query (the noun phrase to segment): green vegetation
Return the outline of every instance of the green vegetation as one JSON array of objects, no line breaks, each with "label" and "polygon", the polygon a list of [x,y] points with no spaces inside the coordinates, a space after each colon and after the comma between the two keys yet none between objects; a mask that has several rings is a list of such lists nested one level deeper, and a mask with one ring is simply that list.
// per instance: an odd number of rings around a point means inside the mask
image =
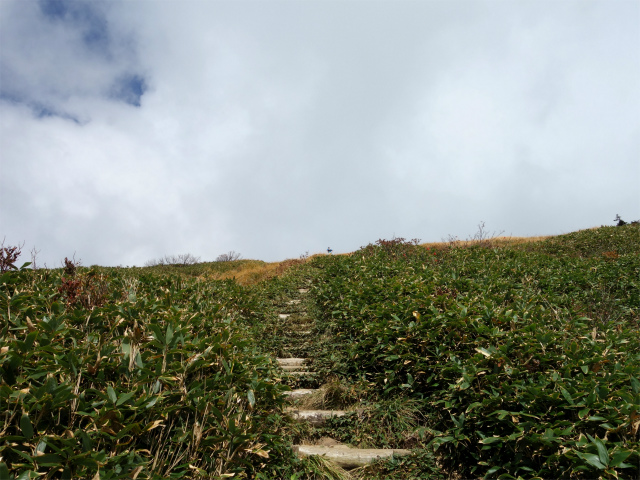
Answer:
[{"label": "green vegetation", "polygon": [[640,314],[640,231],[635,225],[583,231],[537,243],[508,248],[471,247],[467,248],[424,249],[399,240],[377,242],[347,257],[323,257],[314,263],[323,272],[318,276],[317,303],[320,310],[319,329],[331,333],[332,343],[315,355],[326,370],[352,381],[361,380],[376,399],[405,398],[421,402],[422,430],[428,447],[434,447],[445,472],[476,478],[562,478],[629,477],[638,473],[638,428],[640,424],[640,337],[638,333]]},{"label": "green vegetation", "polygon": [[[377,242],[347,256],[321,256],[271,265],[249,260],[135,268],[82,268],[69,261],[59,270],[3,268],[0,281],[0,478],[229,478],[284,479],[348,478],[319,459],[296,459],[291,443],[324,435],[358,447],[414,448],[414,454],[351,471],[351,478],[384,479],[453,478],[636,478],[640,461],[640,229],[635,225],[587,230],[532,243],[484,242],[427,248],[399,239]],[[332,420],[316,432],[288,420],[283,413],[285,388],[274,357],[285,354],[312,357],[324,392],[313,400],[324,408],[354,407],[353,413]],[[314,316],[315,343],[296,346],[294,332],[283,331],[277,315],[300,286],[311,286],[304,308]]]},{"label": "green vegetation", "polygon": [[[0,478],[91,478],[255,478],[262,471],[272,472],[271,478],[281,478],[306,469],[293,455],[288,442],[276,433],[282,421],[283,388],[274,359],[261,353],[239,322],[260,322],[269,310],[255,293],[231,281],[202,281],[193,275],[195,266],[133,269],[109,268],[82,268],[67,260],[63,270],[10,269],[0,277],[0,410],[3,416],[0,444]],[[167,272],[170,268],[181,269],[179,274]]]}]

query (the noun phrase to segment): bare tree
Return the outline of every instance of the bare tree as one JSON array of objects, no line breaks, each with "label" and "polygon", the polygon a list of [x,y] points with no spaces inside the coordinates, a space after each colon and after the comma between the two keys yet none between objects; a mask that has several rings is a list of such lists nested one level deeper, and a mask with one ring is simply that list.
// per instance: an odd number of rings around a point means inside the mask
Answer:
[{"label": "bare tree", "polygon": [[241,258],[241,254],[234,251],[230,251],[230,252],[223,254],[219,255],[216,259],[217,262],[225,262],[238,260]]},{"label": "bare tree", "polygon": [[40,250],[37,250],[35,246],[34,246],[31,251],[30,253],[31,253],[32,268],[33,270],[37,270],[36,259],[37,261],[37,256],[40,252]]},{"label": "bare tree", "polygon": [[179,266],[183,266],[192,265],[196,264],[200,262],[200,257],[196,257],[191,254],[187,253],[186,254],[172,255],[166,255],[163,257],[156,259],[152,259],[144,263],[145,267],[162,266],[168,265]]},{"label": "bare tree", "polygon": [[501,235],[504,231],[498,233],[494,231],[491,234],[485,227],[485,222],[481,221],[478,225],[478,230],[473,236],[469,236],[465,241],[461,241],[457,236],[449,235],[447,239],[442,238],[442,241],[448,243],[450,247],[455,247],[460,246],[464,247],[475,246],[490,247],[494,244],[493,240]]}]

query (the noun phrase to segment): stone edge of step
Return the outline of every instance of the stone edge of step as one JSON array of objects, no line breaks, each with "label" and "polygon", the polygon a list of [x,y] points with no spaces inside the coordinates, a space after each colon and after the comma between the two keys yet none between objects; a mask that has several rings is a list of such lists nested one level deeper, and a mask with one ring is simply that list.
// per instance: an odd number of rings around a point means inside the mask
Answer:
[{"label": "stone edge of step", "polygon": [[410,454],[411,450],[401,449],[363,449],[353,448],[341,444],[333,446],[293,445],[294,453],[303,456],[324,455],[328,459],[343,468],[354,468],[366,465],[379,458],[387,458],[395,455],[402,456]]},{"label": "stone edge of step", "polygon": [[287,391],[283,392],[283,394],[291,398],[300,398],[309,395],[311,395],[319,391],[319,389],[293,389],[295,390]]},{"label": "stone edge of step", "polygon": [[321,425],[326,421],[331,418],[344,416],[348,412],[343,410],[313,410],[301,409],[294,407],[285,408],[285,413],[297,422],[306,422],[312,425],[317,426]]}]

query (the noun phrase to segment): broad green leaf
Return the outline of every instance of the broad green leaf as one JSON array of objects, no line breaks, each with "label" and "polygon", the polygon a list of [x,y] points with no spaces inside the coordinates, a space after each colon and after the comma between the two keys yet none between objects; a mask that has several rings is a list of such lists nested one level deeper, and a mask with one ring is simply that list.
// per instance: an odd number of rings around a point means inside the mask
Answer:
[{"label": "broad green leaf", "polygon": [[595,442],[598,452],[599,460],[603,465],[608,466],[609,462],[609,457],[607,449],[603,442],[598,438],[597,439],[596,437]]},{"label": "broad green leaf", "polygon": [[212,405],[210,405],[209,408],[214,415],[218,421],[222,421],[223,417],[223,416],[219,409]]},{"label": "broad green leaf", "polygon": [[30,350],[31,349],[38,334],[38,332],[37,331],[33,331],[28,334],[25,340],[25,343],[28,350]]},{"label": "broad green leaf", "polygon": [[632,451],[618,451],[613,454],[613,455],[609,463],[610,468],[611,467],[618,467],[631,455]]},{"label": "broad green leaf", "polygon": [[38,478],[40,476],[37,472],[31,471],[26,471],[22,473],[15,479],[18,480],[29,480],[34,478]]},{"label": "broad green leaf", "polygon": [[116,406],[119,406],[126,402],[134,396],[137,392],[133,391],[134,392],[130,392],[120,395],[116,403]]},{"label": "broad green leaf", "polygon": [[107,393],[110,400],[114,405],[117,401],[117,396],[115,391],[111,385],[107,386]]},{"label": "broad green leaf", "polygon": [[253,390],[248,390],[247,395],[248,400],[251,407],[253,407],[255,404],[255,398]]},{"label": "broad green leaf", "polygon": [[37,456],[35,459],[38,465],[51,467],[61,465],[64,463],[62,456],[55,454],[44,454],[46,455]]},{"label": "broad green leaf", "polygon": [[509,412],[504,410],[499,410],[495,412],[493,412],[493,414],[497,414],[499,420],[503,420],[508,414],[509,416]]},{"label": "broad green leaf", "polygon": [[152,332],[154,336],[160,343],[164,345],[165,343],[165,339],[160,328],[157,324],[153,323],[149,323],[147,326]]},{"label": "broad green leaf", "polygon": [[561,391],[562,394],[565,399],[572,405],[574,404],[574,401],[571,395],[566,389],[562,388]]},{"label": "broad green leaf", "polygon": [[486,438],[481,440],[480,443],[485,444],[490,444],[503,441],[501,437],[488,437]]},{"label": "broad green leaf", "polygon": [[21,417],[20,422],[20,427],[24,437],[30,440],[34,436],[34,432],[32,424],[30,419],[28,413],[25,412]]},{"label": "broad green leaf", "polygon": [[492,353],[488,350],[482,347],[478,347],[480,348],[476,348],[475,350],[480,353],[487,357],[491,357],[492,355]]},{"label": "broad green leaf", "polygon": [[436,446],[437,449],[441,444],[442,444],[454,441],[456,439],[452,436],[445,436],[443,437],[438,437],[433,440],[433,442]]},{"label": "broad green leaf", "polygon": [[170,345],[173,338],[173,334],[174,334],[173,328],[171,324],[169,324],[167,325],[166,336],[166,344],[169,345]]},{"label": "broad green leaf", "polygon": [[34,462],[32,457],[26,453],[20,450],[15,449],[11,449],[11,451],[17,454],[25,460],[31,464],[35,463]]},{"label": "broad green leaf", "polygon": [[162,396],[163,395],[156,395],[151,401],[146,404],[146,407],[147,409],[153,407],[156,403]]},{"label": "broad green leaf", "polygon": [[576,452],[578,456],[579,456],[585,460],[590,464],[594,466],[599,469],[604,470],[606,467],[600,460],[598,455],[578,452]]},{"label": "broad green leaf", "polygon": [[0,462],[0,479],[8,479],[10,480],[14,478],[13,475],[10,475],[7,465],[3,462]]}]

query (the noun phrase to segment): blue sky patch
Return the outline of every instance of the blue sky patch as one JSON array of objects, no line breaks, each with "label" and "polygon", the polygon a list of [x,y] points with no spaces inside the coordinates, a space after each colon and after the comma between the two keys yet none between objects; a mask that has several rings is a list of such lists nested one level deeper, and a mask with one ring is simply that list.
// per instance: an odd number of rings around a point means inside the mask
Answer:
[{"label": "blue sky patch", "polygon": [[68,12],[70,2],[63,0],[40,0],[39,5],[41,10],[44,15],[53,18],[60,19],[64,19]]},{"label": "blue sky patch", "polygon": [[93,4],[89,2],[74,0],[40,0],[39,4],[40,9],[44,16],[53,21],[65,22],[71,27],[80,31],[82,40],[85,46],[89,49],[97,53],[107,56],[109,55],[110,37],[108,27],[108,23],[103,13]]},{"label": "blue sky patch", "polygon": [[147,86],[145,80],[142,76],[133,74],[123,76],[116,80],[111,92],[112,98],[123,101],[131,106],[141,107],[141,98],[147,89]]},{"label": "blue sky patch", "polygon": [[4,101],[14,105],[23,105],[30,109],[35,118],[39,119],[55,117],[61,118],[65,120],[69,120],[77,124],[81,124],[80,120],[76,117],[68,113],[60,111],[52,107],[36,101],[31,100],[19,95],[5,92],[0,92],[0,102]]}]

